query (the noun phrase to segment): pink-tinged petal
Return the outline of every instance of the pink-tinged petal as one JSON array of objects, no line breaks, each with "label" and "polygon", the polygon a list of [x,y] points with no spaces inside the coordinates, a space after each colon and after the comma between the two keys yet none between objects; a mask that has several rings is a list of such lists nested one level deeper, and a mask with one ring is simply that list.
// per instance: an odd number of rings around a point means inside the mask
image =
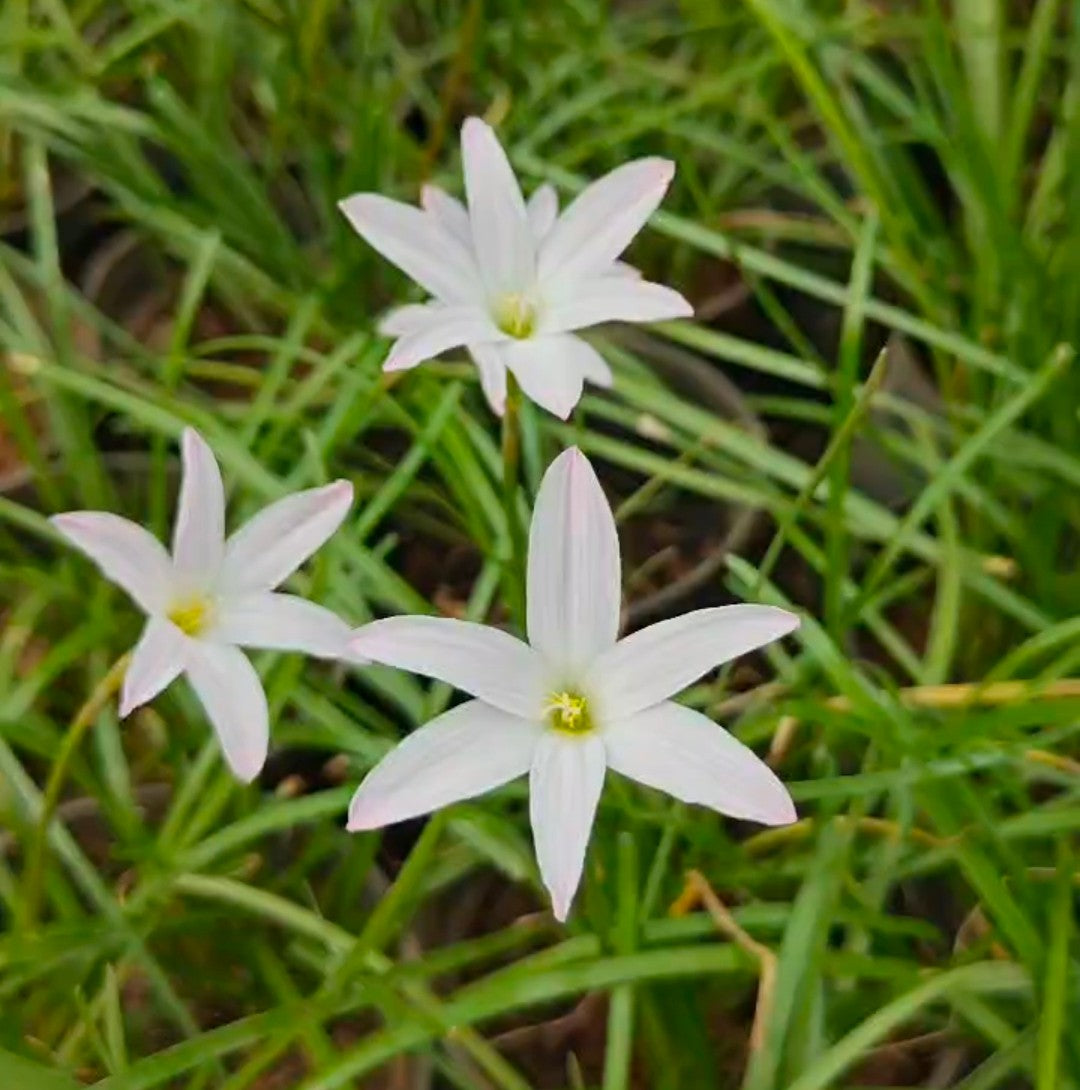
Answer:
[{"label": "pink-tinged petal", "polygon": [[189,427],[184,429],[181,443],[183,472],[173,537],[173,563],[179,575],[200,584],[208,584],[216,575],[222,560],[225,537],[225,496],[220,470],[210,447],[195,429]]},{"label": "pink-tinged petal", "polygon": [[352,653],[362,658],[407,670],[448,683],[502,710],[527,719],[541,718],[548,690],[543,662],[527,644],[500,630],[474,623],[445,618],[420,616],[402,616],[376,621],[355,630],[349,646]]},{"label": "pink-tinged petal", "polygon": [[211,635],[214,640],[250,648],[294,651],[328,659],[352,658],[347,648],[352,635],[352,627],[330,610],[320,605],[294,595],[270,592],[258,592],[250,595],[226,598],[219,601],[217,622]]},{"label": "pink-tinged petal", "polygon": [[530,533],[527,584],[527,621],[530,643],[558,668],[571,674],[562,681],[567,685],[580,681],[594,658],[614,645],[619,625],[621,568],[618,542],[613,515],[591,464],[577,448],[570,448],[557,457],[544,475],[535,504]]},{"label": "pink-tinged petal", "polygon": [[384,371],[396,371],[408,369],[445,351],[474,343],[497,342],[507,340],[507,336],[496,327],[487,311],[473,305],[426,307],[428,312],[422,323],[416,314],[416,326],[395,343],[383,366]]},{"label": "pink-tinged petal", "polygon": [[124,518],[105,512],[76,511],[53,516],[50,520],[54,526],[67,540],[91,559],[109,580],[122,588],[147,614],[160,613],[167,609],[173,593],[175,582],[171,560],[161,543],[142,527]]},{"label": "pink-tinged petal", "polygon": [[538,724],[513,716],[476,699],[449,710],[409,735],[369,773],[351,800],[347,826],[350,831],[369,830],[429,813],[442,807],[485,793],[527,772],[542,728]]},{"label": "pink-tinged petal", "polygon": [[252,781],[263,767],[267,755],[269,730],[267,701],[259,676],[244,654],[237,647],[201,640],[188,640],[186,674],[217,735],[227,762],[236,777],[246,783]]},{"label": "pink-tinged petal", "polygon": [[542,879],[551,897],[554,916],[561,921],[566,919],[581,878],[587,846],[604,779],[606,762],[603,742],[597,733],[576,737],[546,730],[536,747],[530,772],[530,816],[537,859]]},{"label": "pink-tinged petal", "polygon": [[534,191],[527,204],[527,213],[530,227],[535,244],[539,246],[556,221],[558,214],[558,198],[556,190],[549,184],[544,184]]},{"label": "pink-tinged petal", "polygon": [[510,164],[491,127],[473,116],[464,122],[461,136],[464,173],[473,246],[482,279],[489,293],[495,295],[524,292],[532,285],[535,275],[535,250],[524,200]]},{"label": "pink-tinged petal", "polygon": [[546,237],[540,250],[538,266],[540,282],[558,280],[563,283],[583,279],[605,270],[626,248],[660,203],[674,174],[674,163],[658,158],[645,158],[625,164],[589,185],[565,210]]},{"label": "pink-tinged petal", "polygon": [[435,313],[443,308],[443,304],[433,303],[431,304],[408,304],[394,308],[388,312],[379,320],[377,328],[380,335],[388,337],[402,337],[427,327]]},{"label": "pink-tinged petal", "polygon": [[442,228],[466,248],[471,249],[472,243],[471,229],[468,214],[462,202],[451,196],[435,185],[425,184],[421,190],[421,204],[424,210],[434,218]]},{"label": "pink-tinged petal", "polygon": [[272,590],[325,543],[341,524],[351,505],[353,492],[350,482],[339,480],[329,485],[300,492],[276,501],[259,512],[227,540],[219,584],[220,592],[225,595],[238,595],[251,591]]},{"label": "pink-tinged petal", "polygon": [[609,321],[622,321],[640,323],[691,317],[694,309],[685,298],[671,288],[655,283],[626,276],[609,275],[570,286],[560,285],[558,295],[548,299],[541,313],[540,332],[547,334],[586,328]]},{"label": "pink-tinged petal", "polygon": [[560,419],[566,420],[581,399],[584,380],[581,359],[570,343],[572,337],[556,335],[510,342],[501,347],[502,358],[528,398]]},{"label": "pink-tinged petal", "polygon": [[340,201],[338,206],[356,231],[377,251],[435,297],[450,304],[480,298],[480,283],[474,260],[466,248],[422,210],[376,194],[360,193]]},{"label": "pink-tinged petal", "polygon": [[798,818],[787,788],[757,755],[717,724],[692,709],[668,701],[613,724],[602,733],[609,766],[617,772],[688,803],[705,806],[724,814],[769,825],[789,824]]},{"label": "pink-tinged petal", "polygon": [[493,412],[500,417],[504,414],[507,394],[507,369],[504,361],[502,348],[494,344],[469,344],[468,349],[477,367],[483,392]]},{"label": "pink-tinged petal", "polygon": [[122,719],[138,707],[152,700],[178,676],[185,666],[185,636],[170,622],[162,618],[150,617],[135,648],[123,682],[119,712]]},{"label": "pink-tinged petal", "polygon": [[593,662],[587,680],[601,705],[605,721],[625,717],[664,701],[719,665],[765,645],[797,629],[800,619],[794,614],[769,605],[741,604],[699,610],[649,626],[622,639]]}]

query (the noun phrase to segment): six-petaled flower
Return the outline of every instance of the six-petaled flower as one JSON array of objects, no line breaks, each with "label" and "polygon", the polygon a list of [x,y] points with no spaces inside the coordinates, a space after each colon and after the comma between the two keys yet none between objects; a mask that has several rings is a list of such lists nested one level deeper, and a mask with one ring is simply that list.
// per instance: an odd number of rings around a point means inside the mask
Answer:
[{"label": "six-petaled flower", "polygon": [[504,411],[508,370],[533,401],[565,420],[580,399],[584,380],[604,387],[613,384],[610,368],[598,351],[573,332],[610,321],[647,322],[691,316],[693,308],[676,290],[646,280],[618,259],[661,200],[674,174],[674,163],[657,157],[628,162],[588,186],[560,216],[555,189],[543,184],[526,203],[506,155],[491,128],[477,117],[463,124],[461,140],[467,207],[433,185],[423,187],[421,209],[372,193],[354,194],[339,205],[357,232],[433,297],[430,302],[399,307],[384,318],[380,331],[397,338],[383,367],[389,372],[410,368],[444,351],[465,346],[477,365],[485,394],[496,414]]},{"label": "six-petaled flower", "polygon": [[221,475],[210,448],[194,429],[187,428],[182,439],[183,475],[170,555],[154,536],[134,522],[107,512],[77,511],[53,516],[52,523],[74,545],[90,557],[109,579],[125,590],[148,618],[124,677],[120,710],[123,716],[152,699],[182,673],[186,675],[216,731],[229,766],[240,780],[251,781],[263,767],[268,747],[268,704],[257,672],[239,647],[294,650],[329,659],[346,658],[349,626],[332,612],[308,600],[273,590],[338,529],[352,501],[352,486],[344,480],[291,495],[267,506],[227,540],[224,533],[225,496]]},{"label": "six-petaled flower", "polygon": [[618,641],[621,570],[615,521],[590,463],[573,447],[555,459],[540,485],[530,535],[527,578],[527,644],[498,629],[437,617],[392,617],[359,628],[350,645],[359,656],[447,681],[475,697],[414,731],[370,772],[351,801],[348,825],[362,831],[410,818],[479,794],[528,772],[530,780],[530,816],[539,868],[558,919],[565,919],[581,877],[586,849],[607,767],[687,802],[769,825],[792,823],[796,815],[790,796],[778,778],[751,750],[700,713],[669,699],[711,668],[778,638],[798,627],[797,616],[776,607],[748,604],[702,609],[643,629]]}]

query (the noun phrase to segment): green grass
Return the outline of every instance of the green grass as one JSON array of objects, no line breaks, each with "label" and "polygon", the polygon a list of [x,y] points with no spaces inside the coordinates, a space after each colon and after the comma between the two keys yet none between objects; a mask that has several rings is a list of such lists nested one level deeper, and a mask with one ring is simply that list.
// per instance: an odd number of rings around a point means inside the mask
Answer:
[{"label": "green grass", "polygon": [[[396,1070],[410,1087],[811,1090],[877,1085],[1080,1088],[1076,854],[1080,796],[1080,653],[1080,371],[1080,12],[1073,0],[876,3],[834,0],[457,2],[361,0],[7,0],[0,8],[0,435],[0,1086],[328,1090]],[[502,499],[498,430],[463,359],[447,359],[387,383],[374,318],[411,289],[349,230],[333,203],[362,188],[413,199],[428,176],[457,188],[456,125],[467,111],[495,120],[523,178],[573,188],[635,154],[667,154],[679,163],[676,185],[633,257],[703,305],[729,270],[748,286],[751,327],[722,316],[631,337],[597,336],[618,374],[614,393],[588,396],[567,426],[526,407],[521,424],[527,494],[562,443],[579,442],[612,487],[630,553],[640,529],[690,511],[756,512],[755,529],[700,595],[788,603],[807,619],[755,674],[729,669],[686,695],[762,751],[786,736],[781,766],[803,820],[787,831],[745,829],[612,778],[604,794],[579,900],[566,929],[544,916],[519,784],[433,819],[417,837],[344,833],[350,790],[396,738],[447,704],[447,690],[381,667],[351,673],[291,656],[262,656],[278,765],[302,780],[241,787],[230,778],[191,695],[180,684],[122,725],[108,704],[81,743],[47,841],[40,914],[31,911],[30,859],[48,775],[78,707],[138,632],[134,609],[55,538],[45,516],[73,506],[108,507],[165,532],[175,486],[175,441],[185,423],[200,427],[222,460],[235,522],[281,493],[346,475],[359,495],[350,520],[295,585],[351,619],[453,606],[478,619],[501,619],[510,530]],[[759,966],[700,907],[672,916],[690,869],[702,871],[745,930],[778,958],[761,1049],[747,1055]],[[718,414],[678,380],[685,356],[738,386],[756,430]],[[561,1039],[544,1063],[503,1036],[563,1015],[591,993],[610,1000],[578,1008],[591,1040]],[[899,381],[905,355],[922,364],[930,398]],[[895,478],[889,499],[866,470],[871,448]]]}]

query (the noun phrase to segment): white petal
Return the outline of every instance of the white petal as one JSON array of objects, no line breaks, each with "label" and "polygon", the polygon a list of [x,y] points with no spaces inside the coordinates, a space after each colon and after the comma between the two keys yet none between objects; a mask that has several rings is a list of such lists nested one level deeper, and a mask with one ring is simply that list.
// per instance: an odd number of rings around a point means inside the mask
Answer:
[{"label": "white petal", "polygon": [[671,288],[653,282],[622,276],[605,276],[570,286],[560,285],[560,294],[547,300],[541,312],[540,329],[544,334],[587,328],[607,321],[651,322],[693,316],[693,308],[685,298]]},{"label": "white petal", "polygon": [[408,736],[370,772],[351,800],[347,826],[350,831],[373,829],[425,814],[455,802],[485,793],[528,771],[542,727],[475,700],[449,710]]},{"label": "white petal", "polygon": [[162,618],[150,617],[132,654],[131,660],[124,677],[119,713],[123,719],[136,708],[150,701],[170,684],[185,667],[185,638],[179,629],[170,622]]},{"label": "white petal", "polygon": [[604,388],[610,388],[615,381],[609,365],[600,353],[590,344],[581,338],[569,335],[557,335],[565,346],[565,350],[574,360],[586,381]]},{"label": "white petal", "polygon": [[412,333],[427,326],[433,312],[441,308],[442,304],[407,304],[392,309],[379,320],[377,328],[380,335],[388,337],[401,337]]},{"label": "white petal", "polygon": [[253,648],[295,651],[322,658],[341,659],[348,656],[348,644],[352,634],[352,627],[334,613],[322,606],[294,595],[269,592],[259,592],[241,597],[223,599],[219,602],[217,622],[210,637],[217,641]]},{"label": "white petal", "polygon": [[642,272],[635,267],[623,261],[615,261],[603,275],[619,278],[642,279]]},{"label": "white petal", "polygon": [[217,734],[226,760],[236,777],[245,782],[253,781],[264,764],[268,747],[268,709],[264,691],[256,670],[240,650],[231,646],[199,640],[188,640],[186,674]]},{"label": "white petal", "polygon": [[508,160],[492,129],[480,119],[471,116],[464,122],[461,133],[463,164],[470,222],[475,254],[485,286],[491,294],[523,292],[532,286],[535,276],[535,251],[526,208],[519,186]]},{"label": "white petal", "polygon": [[557,457],[545,473],[536,499],[530,532],[527,585],[527,623],[530,642],[554,665],[578,675],[564,678],[564,685],[578,681],[595,656],[615,644],[619,620],[621,570],[618,541],[613,516],[591,464],[577,448],[570,448]]},{"label": "white petal", "polygon": [[416,326],[395,343],[383,366],[384,371],[396,371],[410,368],[445,351],[472,343],[497,342],[509,339],[493,323],[488,312],[477,306],[470,305],[438,306],[429,306],[423,321],[415,314]]},{"label": "white petal", "polygon": [[612,725],[603,732],[608,764],[613,770],[683,801],[704,806],[735,817],[771,825],[789,824],[798,817],[787,789],[762,760],[728,732],[698,712],[668,701]]},{"label": "white petal", "polygon": [[573,737],[545,730],[536,748],[530,773],[530,816],[537,859],[542,879],[551,896],[554,915],[560,921],[565,920],[581,878],[587,846],[604,779],[606,762],[603,742],[598,734]]},{"label": "white petal", "polygon": [[354,631],[349,650],[360,657],[404,669],[446,682],[511,714],[530,719],[540,719],[548,690],[542,661],[527,644],[500,630],[478,624],[446,618],[419,616],[399,616],[373,622]]},{"label": "white petal", "polygon": [[421,210],[376,194],[360,193],[340,201],[338,206],[357,232],[380,254],[403,271],[432,295],[447,302],[460,302],[480,298],[480,284],[475,263],[469,252],[430,216]]},{"label": "white petal", "polygon": [[91,559],[108,579],[123,588],[146,613],[161,612],[168,608],[175,582],[171,560],[161,543],[142,527],[124,518],[105,512],[75,511],[54,516],[49,520],[66,539]]},{"label": "white petal", "polygon": [[751,604],[738,604],[699,610],[658,623],[627,636],[593,662],[588,678],[590,686],[602,703],[602,714],[606,720],[625,717],[666,700],[715,667],[784,636],[799,627],[799,617],[776,607]]},{"label": "white petal", "polygon": [[674,163],[658,158],[645,158],[625,164],[589,185],[565,210],[546,237],[539,253],[538,274],[541,282],[557,279],[562,282],[584,278],[604,270],[623,252],[659,204],[674,174]]},{"label": "white petal", "polygon": [[468,214],[462,202],[451,196],[435,185],[425,184],[421,190],[421,204],[425,211],[434,217],[447,232],[466,248],[471,248],[472,243],[471,229]]},{"label": "white petal", "polygon": [[225,495],[219,467],[209,446],[195,428],[184,428],[182,439],[182,454],[183,472],[173,537],[172,556],[177,573],[203,584],[209,583],[217,573],[223,556]]},{"label": "white petal", "polygon": [[573,339],[565,335],[553,335],[511,342],[501,347],[502,358],[517,379],[524,393],[534,402],[561,419],[567,419],[581,398],[584,379],[581,358],[569,343]]},{"label": "white petal", "polygon": [[500,417],[504,414],[507,390],[507,370],[501,347],[493,344],[470,344],[468,349],[478,369],[482,389],[487,400],[494,413]]},{"label": "white petal", "polygon": [[341,524],[352,502],[352,486],[348,481],[340,480],[329,485],[299,492],[272,503],[254,516],[227,541],[220,581],[221,594],[238,595],[247,591],[272,590],[327,541]]},{"label": "white petal", "polygon": [[558,199],[557,192],[551,184],[544,184],[534,191],[527,204],[527,213],[533,238],[537,246],[541,243],[556,221],[558,214]]}]

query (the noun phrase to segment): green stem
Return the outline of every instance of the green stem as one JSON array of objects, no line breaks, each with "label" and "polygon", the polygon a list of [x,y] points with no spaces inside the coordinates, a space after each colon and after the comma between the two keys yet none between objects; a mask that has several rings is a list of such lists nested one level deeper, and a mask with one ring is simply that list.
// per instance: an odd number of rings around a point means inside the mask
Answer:
[{"label": "green stem", "polygon": [[42,804],[27,864],[24,909],[27,928],[32,929],[36,923],[41,896],[45,854],[49,827],[56,811],[68,768],[86,732],[94,723],[105,705],[121,686],[131,657],[129,652],[119,658],[94,688],[70,723],[50,772],[42,798]]},{"label": "green stem", "polygon": [[448,816],[445,808],[431,816],[389,889],[381,897],[356,940],[329,974],[320,989],[320,995],[329,995],[347,984],[359,973],[371,970],[380,955],[380,951],[408,925],[423,898],[424,883],[430,871],[436,850],[448,824]]},{"label": "green stem", "polygon": [[520,390],[512,374],[508,374],[506,402],[502,425],[503,505],[509,544],[509,556],[506,569],[505,589],[508,609],[519,626],[524,628],[525,606],[524,582],[526,558],[526,542],[517,507],[521,457]]}]

